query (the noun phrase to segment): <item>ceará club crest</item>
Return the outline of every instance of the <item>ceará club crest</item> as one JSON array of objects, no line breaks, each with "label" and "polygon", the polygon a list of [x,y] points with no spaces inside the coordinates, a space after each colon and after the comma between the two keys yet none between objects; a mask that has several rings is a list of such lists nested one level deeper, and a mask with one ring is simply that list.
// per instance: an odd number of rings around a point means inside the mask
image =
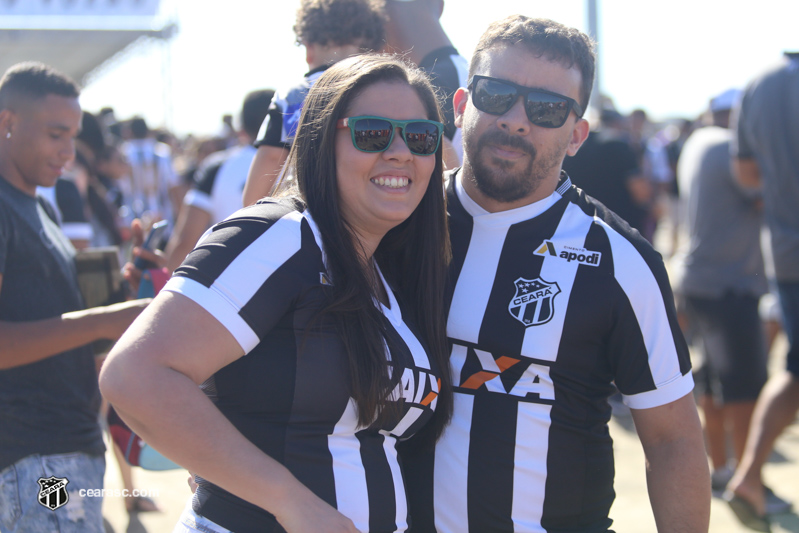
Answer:
[{"label": "cear\u00e1 club crest", "polygon": [[548,282],[538,278],[531,280],[519,277],[515,282],[516,291],[509,303],[508,308],[511,315],[526,327],[540,325],[549,322],[554,315],[554,297],[561,292],[556,282]]}]

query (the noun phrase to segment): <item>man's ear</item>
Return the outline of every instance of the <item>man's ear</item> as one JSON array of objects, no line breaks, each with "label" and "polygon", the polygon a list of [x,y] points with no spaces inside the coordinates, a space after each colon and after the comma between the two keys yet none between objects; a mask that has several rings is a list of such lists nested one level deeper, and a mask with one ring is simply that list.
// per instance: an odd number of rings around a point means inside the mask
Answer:
[{"label": "man's ear", "polygon": [[463,126],[463,116],[469,97],[469,91],[464,88],[460,88],[453,94],[454,120],[455,127],[462,128]]},{"label": "man's ear", "polygon": [[14,126],[15,118],[15,114],[10,109],[4,109],[0,111],[0,136],[6,137],[7,133],[12,132]]},{"label": "man's ear", "polygon": [[310,65],[314,64],[316,53],[316,45],[312,43],[304,44],[306,51],[306,64]]},{"label": "man's ear", "polygon": [[567,155],[574,156],[578,151],[580,147],[587,138],[590,131],[590,125],[588,121],[584,119],[578,119],[574,126],[567,150]]}]

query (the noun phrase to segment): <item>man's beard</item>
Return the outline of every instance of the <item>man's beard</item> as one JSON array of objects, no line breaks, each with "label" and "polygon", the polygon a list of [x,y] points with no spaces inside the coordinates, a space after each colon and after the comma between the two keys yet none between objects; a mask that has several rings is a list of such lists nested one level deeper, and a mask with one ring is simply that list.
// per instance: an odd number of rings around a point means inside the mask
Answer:
[{"label": "man's beard", "polygon": [[[468,163],[472,171],[472,180],[480,192],[487,197],[502,203],[511,203],[529,196],[534,193],[547,176],[550,165],[547,157],[536,160],[538,154],[534,146],[522,138],[508,134],[501,130],[492,130],[484,133],[478,138],[464,134],[465,152],[470,155]],[[526,153],[529,157],[524,168],[513,170],[519,163],[491,156],[486,153],[490,145],[512,148]]]}]

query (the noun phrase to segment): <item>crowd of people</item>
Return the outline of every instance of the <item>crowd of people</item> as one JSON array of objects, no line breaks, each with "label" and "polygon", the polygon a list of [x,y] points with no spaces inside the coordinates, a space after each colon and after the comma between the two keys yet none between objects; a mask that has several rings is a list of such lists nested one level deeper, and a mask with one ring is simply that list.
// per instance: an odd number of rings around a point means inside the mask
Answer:
[{"label": "crowd of people", "polygon": [[[439,21],[444,0],[301,0],[294,29],[297,43],[305,47],[308,72],[295,86],[248,92],[236,121],[225,116],[219,136],[179,139],[167,131],[151,130],[143,118],[118,119],[110,106],[95,113],[80,109],[78,85],[49,65],[25,62],[7,70],[0,85],[0,532],[103,531],[101,501],[80,492],[103,487],[106,412],[173,464],[189,470],[193,492],[175,532],[346,531],[464,532],[612,531],[613,446],[608,427],[613,397],[628,406],[647,459],[647,484],[659,532],[708,531],[711,496],[723,498],[744,526],[770,532],[770,517],[793,508],[763,482],[761,471],[780,435],[799,411],[799,58],[795,53],[746,87],[713,96],[703,116],[655,125],[640,108],[625,116],[604,96],[592,94],[596,58],[590,37],[554,21],[515,15],[489,24],[468,61],[453,47]],[[89,307],[77,266],[83,253],[113,246],[124,266],[126,297]],[[769,377],[769,352],[779,329],[790,345],[785,371]],[[129,449],[113,445],[126,489],[134,488]],[[157,501],[130,495],[128,512],[158,511]],[[158,221],[166,221],[164,237],[144,248],[143,237]],[[163,278],[149,294],[140,281]],[[760,254],[764,223],[772,241]],[[781,314],[763,303],[777,300]]]}]

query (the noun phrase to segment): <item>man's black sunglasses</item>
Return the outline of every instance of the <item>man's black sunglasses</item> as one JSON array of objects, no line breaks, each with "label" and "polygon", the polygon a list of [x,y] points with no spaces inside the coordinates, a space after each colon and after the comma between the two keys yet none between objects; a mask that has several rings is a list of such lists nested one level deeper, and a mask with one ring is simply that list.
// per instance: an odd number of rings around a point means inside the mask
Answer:
[{"label": "man's black sunglasses", "polygon": [[582,117],[583,111],[579,104],[573,99],[550,91],[522,86],[509,81],[485,76],[475,75],[469,81],[468,85],[474,106],[479,110],[494,115],[502,115],[508,112],[516,102],[519,96],[524,97],[524,106],[528,120],[538,126],[548,128],[558,128],[564,125],[570,112],[574,111],[578,118]]}]

